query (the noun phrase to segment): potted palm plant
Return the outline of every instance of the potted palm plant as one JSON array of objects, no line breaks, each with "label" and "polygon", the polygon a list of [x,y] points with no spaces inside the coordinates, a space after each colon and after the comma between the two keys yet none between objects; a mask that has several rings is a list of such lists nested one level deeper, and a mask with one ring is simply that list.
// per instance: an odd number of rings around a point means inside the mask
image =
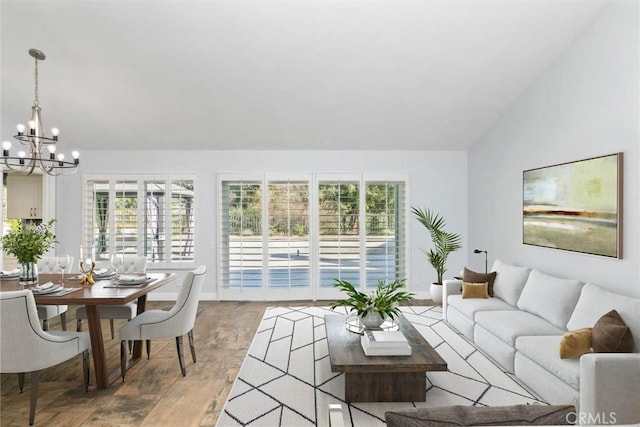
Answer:
[{"label": "potted palm plant", "polygon": [[333,310],[338,307],[349,307],[351,312],[355,311],[360,319],[361,323],[367,328],[375,328],[380,326],[387,317],[394,319],[399,313],[399,303],[412,300],[414,298],[414,294],[404,291],[405,280],[395,280],[391,282],[387,282],[383,280],[378,281],[375,289],[367,293],[358,290],[349,282],[336,279],[334,286],[341,289],[347,294],[348,298],[339,300],[333,303],[330,307]]},{"label": "potted palm plant", "polygon": [[51,230],[56,220],[52,219],[47,222],[40,223],[36,223],[19,220],[13,220],[10,231],[2,237],[3,250],[9,254],[15,257],[20,265],[20,282],[26,284],[37,283],[38,279],[37,266],[38,259],[56,243],[56,237]]},{"label": "potted palm plant", "polygon": [[430,234],[434,247],[427,251],[423,250],[426,255],[429,262],[435,270],[437,275],[437,282],[433,283],[430,290],[433,302],[440,305],[442,301],[442,286],[444,273],[446,272],[446,264],[449,254],[461,248],[461,236],[455,233],[444,231],[445,221],[441,215],[428,209],[421,209],[412,207],[412,213],[427,230]]}]

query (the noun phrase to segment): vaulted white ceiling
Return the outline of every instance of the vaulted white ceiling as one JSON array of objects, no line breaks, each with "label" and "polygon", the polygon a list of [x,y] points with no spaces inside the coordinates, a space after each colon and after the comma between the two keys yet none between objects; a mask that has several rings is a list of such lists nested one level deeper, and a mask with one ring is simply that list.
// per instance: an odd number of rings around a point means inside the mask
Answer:
[{"label": "vaulted white ceiling", "polygon": [[1,69],[1,139],[11,139],[16,123],[28,121],[33,98],[33,61],[27,49],[38,48],[48,56],[39,66],[40,101],[45,127],[60,127],[61,149],[232,149],[467,150],[486,132],[548,66],[571,44],[603,7],[604,2],[577,0],[338,1],[334,0],[233,1],[195,0],[79,0],[57,1],[3,0],[0,5]]}]

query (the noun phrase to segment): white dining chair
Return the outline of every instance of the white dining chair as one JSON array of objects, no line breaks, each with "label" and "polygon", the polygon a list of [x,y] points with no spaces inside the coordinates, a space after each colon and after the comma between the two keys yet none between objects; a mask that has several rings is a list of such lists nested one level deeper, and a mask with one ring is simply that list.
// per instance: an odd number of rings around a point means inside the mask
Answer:
[{"label": "white dining chair", "polygon": [[147,357],[150,358],[150,340],[157,339],[175,338],[182,376],[186,376],[186,370],[184,358],[183,337],[187,333],[193,362],[196,363],[196,358],[193,335],[193,331],[197,313],[199,298],[206,272],[206,266],[200,266],[194,270],[187,273],[183,281],[175,303],[171,308],[164,310],[149,310],[140,314],[123,326],[119,332],[121,343],[121,371],[123,382],[125,377],[127,361],[126,342],[134,340],[141,341],[146,340]]},{"label": "white dining chair", "polygon": [[29,420],[30,426],[34,422],[38,392],[39,372],[44,369],[57,365],[78,355],[83,354],[83,375],[85,391],[88,391],[89,379],[89,352],[90,342],[89,335],[85,333],[56,331],[44,331],[40,326],[34,297],[31,291],[26,289],[18,291],[0,292],[0,373],[18,373],[20,393],[23,389],[25,373],[30,373],[31,381],[31,390]]},{"label": "white dining chair", "polygon": [[[63,332],[67,330],[66,312],[69,310],[67,305],[37,305],[38,318],[44,323],[42,327],[46,332],[49,328],[49,320],[59,315]],[[57,266],[57,257],[53,256],[49,257],[43,257],[38,260],[37,265],[38,274],[44,273],[42,274],[60,273],[60,270]],[[67,266],[65,269],[65,273],[71,272],[74,259],[75,258],[69,255],[69,261]]]},{"label": "white dining chair", "polygon": [[[114,319],[130,320],[136,316],[137,310],[137,304],[134,302],[122,305],[99,305],[100,319],[110,319],[110,330],[112,340],[115,336]],[[117,274],[141,274],[146,273],[146,266],[147,260],[146,256],[130,255],[124,255],[122,265],[118,267]],[[76,316],[77,322],[76,329],[79,333],[82,329],[82,320],[87,319],[86,306],[82,305],[76,309]]]}]

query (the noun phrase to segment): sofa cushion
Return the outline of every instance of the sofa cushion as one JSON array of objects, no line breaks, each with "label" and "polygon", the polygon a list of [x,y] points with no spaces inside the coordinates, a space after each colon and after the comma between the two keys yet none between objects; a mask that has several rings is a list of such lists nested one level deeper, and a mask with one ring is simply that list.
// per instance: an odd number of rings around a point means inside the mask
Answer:
[{"label": "sofa cushion", "polygon": [[448,305],[456,308],[460,312],[470,319],[475,319],[475,312],[482,311],[509,310],[517,310],[516,308],[497,298],[481,299],[465,299],[463,302],[462,295],[452,295],[448,297]]},{"label": "sofa cushion", "polygon": [[481,283],[477,283],[463,282],[462,297],[463,299],[470,298],[489,298],[488,289],[488,282]]},{"label": "sofa cushion", "polygon": [[579,391],[580,358],[571,358],[561,359],[558,354],[558,349],[563,335],[557,335],[555,336],[522,336],[517,339],[515,346],[518,351],[531,360],[538,364],[573,388]]},{"label": "sofa cushion", "polygon": [[591,349],[591,344],[592,328],[582,328],[577,330],[569,331],[564,334],[560,341],[559,354],[561,359],[577,357],[590,351]]},{"label": "sofa cushion", "polygon": [[517,302],[531,270],[530,268],[515,266],[507,264],[499,260],[496,260],[493,265],[492,270],[497,273],[494,282],[494,296],[499,298],[505,301],[511,305],[516,306]]},{"label": "sofa cushion", "polygon": [[516,305],[521,309],[533,313],[547,320],[557,327],[565,329],[568,321],[580,295],[583,284],[577,280],[562,279],[551,276],[534,269],[529,276]]},{"label": "sofa cushion", "polygon": [[614,309],[618,312],[625,323],[631,330],[634,341],[634,352],[640,352],[640,298],[635,298],[614,293],[606,290],[592,283],[587,283],[583,287],[579,298],[575,308],[567,324],[567,328],[571,330],[586,327],[593,327],[600,317]]},{"label": "sofa cushion", "polygon": [[[562,336],[566,331],[555,326],[543,319],[533,314],[522,311],[515,310],[511,311],[482,311],[475,314],[476,323],[480,325],[488,331],[509,345],[515,346],[515,341],[517,337],[522,336],[554,335]],[[553,349],[557,358],[558,344]]]},{"label": "sofa cushion", "polygon": [[616,310],[612,310],[601,317],[596,323],[593,328],[592,335],[592,343],[594,351],[600,353],[604,352],[611,353],[632,353],[634,346],[632,333],[629,328],[625,323]]},{"label": "sofa cushion", "polygon": [[400,411],[386,411],[385,420],[388,427],[474,426],[491,425],[571,425],[576,409],[573,405],[520,405],[487,407],[454,405],[450,406],[427,408],[417,408]]},{"label": "sofa cushion", "polygon": [[470,270],[465,267],[463,271],[462,279],[464,282],[479,283],[488,283],[488,292],[489,296],[494,297],[493,289],[494,283],[497,273],[494,271],[490,273],[480,273]]}]

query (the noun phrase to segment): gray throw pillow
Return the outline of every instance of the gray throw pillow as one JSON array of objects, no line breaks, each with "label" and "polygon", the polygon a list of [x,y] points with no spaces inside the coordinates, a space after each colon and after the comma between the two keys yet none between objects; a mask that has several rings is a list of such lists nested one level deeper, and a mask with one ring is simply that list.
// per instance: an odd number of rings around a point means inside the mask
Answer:
[{"label": "gray throw pillow", "polygon": [[419,408],[401,411],[389,411],[384,414],[388,427],[420,427],[453,426],[515,425],[572,425],[576,418],[574,405],[520,405],[492,407],[478,407],[457,405],[447,407]]}]

